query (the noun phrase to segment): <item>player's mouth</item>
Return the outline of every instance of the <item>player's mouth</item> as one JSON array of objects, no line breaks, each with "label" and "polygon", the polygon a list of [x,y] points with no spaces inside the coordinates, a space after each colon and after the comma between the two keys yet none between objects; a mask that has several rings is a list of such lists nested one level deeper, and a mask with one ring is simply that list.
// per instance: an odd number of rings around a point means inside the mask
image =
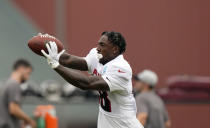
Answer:
[{"label": "player's mouth", "polygon": [[103,58],[103,55],[99,53],[97,53],[97,57],[99,60]]}]

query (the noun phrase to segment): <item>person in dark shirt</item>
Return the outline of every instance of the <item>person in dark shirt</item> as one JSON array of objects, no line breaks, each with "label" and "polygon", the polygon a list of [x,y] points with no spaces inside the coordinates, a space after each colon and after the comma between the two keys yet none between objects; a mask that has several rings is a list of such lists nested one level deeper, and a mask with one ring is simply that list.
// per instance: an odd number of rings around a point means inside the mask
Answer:
[{"label": "person in dark shirt", "polygon": [[2,88],[0,90],[0,128],[21,128],[20,120],[22,120],[27,124],[35,128],[37,126],[36,125],[35,121],[30,118],[25,114],[21,108],[21,92],[20,85],[29,79],[30,75],[32,71],[32,67],[30,63],[26,60],[22,59],[20,59],[16,61],[13,66],[13,70],[9,79],[4,83]]},{"label": "person in dark shirt", "polygon": [[158,81],[158,77],[157,77],[156,73],[150,70],[145,70],[141,72],[138,75],[134,76],[135,88],[141,93],[138,93],[136,97],[137,111],[137,117],[140,122],[144,125],[144,128],[169,128],[171,127],[171,123],[166,109],[164,103],[160,97],[155,93],[154,88]]}]

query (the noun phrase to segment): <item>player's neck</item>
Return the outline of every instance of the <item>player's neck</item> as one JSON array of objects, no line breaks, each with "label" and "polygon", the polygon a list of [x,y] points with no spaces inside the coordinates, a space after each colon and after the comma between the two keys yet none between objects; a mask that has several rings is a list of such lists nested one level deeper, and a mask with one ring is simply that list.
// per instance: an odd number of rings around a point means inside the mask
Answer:
[{"label": "player's neck", "polygon": [[108,61],[103,63],[102,64],[104,65],[115,59],[120,55],[118,54],[114,56]]},{"label": "player's neck", "polygon": [[18,83],[21,83],[20,73],[14,71],[11,75],[10,78],[14,80]]}]

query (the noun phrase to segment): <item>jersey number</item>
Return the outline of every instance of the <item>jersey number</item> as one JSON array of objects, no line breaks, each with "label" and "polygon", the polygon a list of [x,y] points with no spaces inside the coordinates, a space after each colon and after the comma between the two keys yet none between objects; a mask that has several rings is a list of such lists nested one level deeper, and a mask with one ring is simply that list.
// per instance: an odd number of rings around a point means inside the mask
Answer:
[{"label": "jersey number", "polygon": [[111,103],[109,99],[108,100],[108,96],[107,92],[105,92],[99,91],[100,96],[99,97],[99,101],[101,106],[105,111],[110,112],[111,112]]}]

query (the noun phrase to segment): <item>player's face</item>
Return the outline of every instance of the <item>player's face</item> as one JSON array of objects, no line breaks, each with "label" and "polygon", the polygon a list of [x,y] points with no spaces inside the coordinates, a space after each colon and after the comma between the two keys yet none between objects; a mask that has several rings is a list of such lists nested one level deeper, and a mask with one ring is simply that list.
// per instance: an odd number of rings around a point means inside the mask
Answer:
[{"label": "player's face", "polygon": [[138,91],[144,90],[142,89],[145,87],[144,83],[143,83],[139,81],[135,81],[135,89]]},{"label": "player's face", "polygon": [[20,71],[21,73],[21,83],[22,83],[26,82],[29,78],[31,74],[32,70],[32,68],[28,67],[21,67]]},{"label": "player's face", "polygon": [[97,50],[100,55],[101,53],[103,57],[99,59],[99,61],[100,63],[105,64],[114,58],[114,52],[113,52],[116,46],[115,46],[109,41],[107,36],[103,35],[102,35],[98,42]]}]

